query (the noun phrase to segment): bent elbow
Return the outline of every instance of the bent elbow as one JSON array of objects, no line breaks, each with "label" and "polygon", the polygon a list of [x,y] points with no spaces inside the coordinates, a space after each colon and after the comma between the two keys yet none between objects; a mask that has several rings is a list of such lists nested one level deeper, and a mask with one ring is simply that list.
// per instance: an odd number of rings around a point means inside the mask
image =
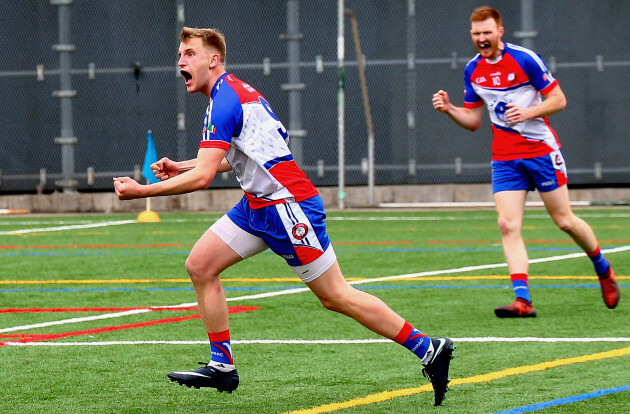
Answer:
[{"label": "bent elbow", "polygon": [[194,171],[195,176],[193,180],[194,191],[209,188],[214,178],[214,174],[207,174],[200,171]]},{"label": "bent elbow", "polygon": [[477,123],[474,123],[470,125],[469,125],[468,129],[472,132],[474,132],[480,128],[481,124],[481,122]]},{"label": "bent elbow", "polygon": [[207,177],[203,177],[198,181],[199,187],[199,189],[205,189],[209,188],[212,182],[212,178]]},{"label": "bent elbow", "polygon": [[564,98],[561,103],[560,108],[560,110],[564,110],[567,106],[568,102],[566,98]]}]

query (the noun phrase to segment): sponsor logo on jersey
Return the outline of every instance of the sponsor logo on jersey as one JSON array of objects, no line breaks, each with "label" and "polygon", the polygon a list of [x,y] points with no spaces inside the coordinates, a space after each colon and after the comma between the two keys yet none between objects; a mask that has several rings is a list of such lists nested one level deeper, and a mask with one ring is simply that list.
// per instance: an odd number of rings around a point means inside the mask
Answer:
[{"label": "sponsor logo on jersey", "polygon": [[486,78],[482,76],[480,77],[479,77],[475,79],[475,83],[480,84],[486,82]]},{"label": "sponsor logo on jersey", "polygon": [[308,231],[308,227],[306,224],[302,223],[297,223],[292,229],[292,233],[294,238],[298,240],[302,240],[307,235]]},{"label": "sponsor logo on jersey", "polygon": [[516,74],[514,73],[510,73],[507,78],[509,82],[511,82],[515,80],[516,78]]},{"label": "sponsor logo on jersey", "polygon": [[243,81],[242,85],[244,89],[251,93],[257,92],[256,91],[256,90],[248,84],[244,82]]}]

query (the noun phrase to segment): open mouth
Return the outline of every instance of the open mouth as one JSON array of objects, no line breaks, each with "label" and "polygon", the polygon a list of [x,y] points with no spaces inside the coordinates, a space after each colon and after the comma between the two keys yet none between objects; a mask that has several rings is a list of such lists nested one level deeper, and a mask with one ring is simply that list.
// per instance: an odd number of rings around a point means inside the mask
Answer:
[{"label": "open mouth", "polygon": [[479,46],[479,48],[483,50],[483,49],[487,49],[491,47],[491,44],[489,43],[480,43]]},{"label": "open mouth", "polygon": [[192,80],[192,76],[189,72],[182,70],[180,72],[184,79],[185,79],[185,82],[188,86],[188,83]]}]

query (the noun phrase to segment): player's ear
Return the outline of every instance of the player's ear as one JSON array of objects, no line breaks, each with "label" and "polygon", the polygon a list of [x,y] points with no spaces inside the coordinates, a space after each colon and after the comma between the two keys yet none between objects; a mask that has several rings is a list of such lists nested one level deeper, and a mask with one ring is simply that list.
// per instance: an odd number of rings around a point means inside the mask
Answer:
[{"label": "player's ear", "polygon": [[213,68],[214,67],[218,64],[219,60],[219,55],[217,54],[211,54],[210,57],[209,64],[209,68]]}]

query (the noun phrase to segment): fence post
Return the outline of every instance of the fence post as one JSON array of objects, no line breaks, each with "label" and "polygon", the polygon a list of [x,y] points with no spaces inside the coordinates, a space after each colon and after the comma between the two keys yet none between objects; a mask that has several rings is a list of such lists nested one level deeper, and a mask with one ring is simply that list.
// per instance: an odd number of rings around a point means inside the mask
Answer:
[{"label": "fence post", "polygon": [[62,179],[55,182],[56,186],[61,187],[64,193],[76,191],[77,182],[74,178],[74,171],[75,157],[74,150],[77,140],[74,136],[73,125],[73,113],[72,100],[76,95],[76,91],[71,88],[71,53],[75,51],[75,46],[71,42],[71,21],[70,10],[73,0],[50,0],[50,5],[58,7],[58,37],[59,43],[52,46],[52,50],[59,52],[60,70],[60,89],[53,92],[53,96],[60,99],[61,113],[61,136],[53,138],[55,144],[61,145],[62,155]]}]

